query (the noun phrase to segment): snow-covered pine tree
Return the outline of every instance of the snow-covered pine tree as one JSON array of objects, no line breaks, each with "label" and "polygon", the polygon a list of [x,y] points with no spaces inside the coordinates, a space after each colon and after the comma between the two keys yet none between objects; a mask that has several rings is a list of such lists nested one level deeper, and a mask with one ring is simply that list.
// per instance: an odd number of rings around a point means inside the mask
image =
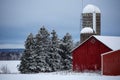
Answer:
[{"label": "snow-covered pine tree", "polygon": [[36,68],[37,64],[35,60],[35,56],[36,56],[34,49],[35,45],[34,44],[33,34],[31,32],[30,34],[27,38],[25,42],[25,49],[23,54],[21,58],[21,62],[19,67],[19,71],[22,73],[36,73],[37,72]]},{"label": "snow-covered pine tree", "polygon": [[52,71],[56,71],[61,70],[62,65],[61,62],[61,57],[59,53],[60,50],[59,45],[59,40],[57,35],[54,29],[51,33],[52,35],[51,40],[50,53],[48,57],[47,55],[47,61],[52,70]]},{"label": "snow-covered pine tree", "polygon": [[35,50],[36,52],[35,53],[37,54],[36,58],[37,66],[37,70],[40,72],[47,72],[51,71],[51,68],[47,62],[47,58],[48,54],[50,54],[49,50],[50,52],[50,35],[46,28],[44,26],[41,28],[40,29],[37,35],[36,34],[35,43]]},{"label": "snow-covered pine tree", "polygon": [[60,52],[60,54],[62,58],[62,63],[64,67],[64,68],[62,69],[67,70],[71,69],[72,65],[72,56],[70,51],[71,51],[73,47],[73,42],[72,37],[69,33],[65,33],[67,34],[63,37],[60,47],[60,48],[64,51]]}]

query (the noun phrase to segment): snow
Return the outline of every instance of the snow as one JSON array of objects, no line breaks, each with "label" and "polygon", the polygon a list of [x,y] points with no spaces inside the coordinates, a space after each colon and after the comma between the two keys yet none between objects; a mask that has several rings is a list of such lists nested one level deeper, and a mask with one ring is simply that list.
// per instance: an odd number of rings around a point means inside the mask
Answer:
[{"label": "snow", "polygon": [[93,13],[93,29],[95,32],[96,34],[96,13]]},{"label": "snow", "polygon": [[83,8],[83,13],[100,13],[101,12],[99,8],[96,6],[91,4],[87,4],[89,5],[85,6],[84,10]]},{"label": "snow", "polygon": [[107,46],[113,50],[117,50],[120,49],[120,37],[110,36],[93,36]]},{"label": "snow", "polygon": [[[3,67],[7,67],[7,69],[8,69],[10,73],[19,73],[18,68],[17,70],[17,65],[21,64],[20,63],[20,61],[15,61],[12,60],[8,61],[0,61],[0,73],[1,71],[2,66]],[[0,78],[0,80],[1,80],[1,79]]]},{"label": "snow", "polygon": [[81,32],[82,33],[93,33],[94,32],[92,28],[90,27],[86,27],[82,29]]},{"label": "snow", "polygon": [[78,72],[80,73],[75,72],[63,71],[56,72],[46,73],[30,74],[19,74],[18,70],[17,72],[17,68],[16,66],[21,62],[19,61],[0,61],[0,68],[2,65],[6,65],[9,69],[11,72],[11,73],[15,73],[13,74],[0,74],[0,80],[120,80],[120,76],[103,76],[96,72],[83,72],[85,73]]},{"label": "snow", "polygon": [[78,74],[60,74],[46,73],[40,73],[38,74],[1,74],[0,76],[0,80],[120,80],[120,76],[105,76],[91,75],[84,75],[84,73]]}]

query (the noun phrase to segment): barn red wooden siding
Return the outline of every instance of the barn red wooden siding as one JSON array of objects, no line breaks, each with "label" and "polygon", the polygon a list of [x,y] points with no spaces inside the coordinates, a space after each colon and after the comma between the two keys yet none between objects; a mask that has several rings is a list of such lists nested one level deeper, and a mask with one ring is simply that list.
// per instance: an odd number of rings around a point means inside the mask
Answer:
[{"label": "barn red wooden siding", "polygon": [[100,70],[101,68],[101,54],[112,50],[98,40],[93,36],[92,37],[88,39],[88,40],[83,43],[78,47],[72,51],[73,61],[73,71],[77,71],[92,70]]},{"label": "barn red wooden siding", "polygon": [[120,75],[120,50],[116,50],[118,51],[114,51],[108,52],[106,55],[106,53],[102,55],[102,60],[101,58],[102,62],[102,74],[105,75]]}]

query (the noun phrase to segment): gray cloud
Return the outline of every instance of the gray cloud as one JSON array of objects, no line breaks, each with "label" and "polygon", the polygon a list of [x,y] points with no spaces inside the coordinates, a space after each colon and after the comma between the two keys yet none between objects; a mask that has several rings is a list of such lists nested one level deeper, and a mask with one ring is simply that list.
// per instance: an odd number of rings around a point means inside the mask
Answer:
[{"label": "gray cloud", "polygon": [[[0,0],[0,44],[5,43],[21,43],[23,44],[25,40],[27,35],[31,32],[34,34],[36,34],[39,29],[42,25],[45,25],[48,30],[50,31],[54,28],[57,32],[60,38],[61,38],[65,35],[64,34],[68,32],[72,34],[73,38],[74,42],[75,41],[79,40],[80,26],[80,14],[82,11],[81,2],[82,0]],[[120,27],[119,28],[120,18],[120,9],[119,11],[120,4],[120,0],[115,0],[117,1],[111,0],[83,0],[83,6],[84,6],[90,3],[95,5],[99,7],[101,11],[102,19],[101,18],[102,35],[109,35],[116,36],[120,36],[120,31],[119,33]]]}]

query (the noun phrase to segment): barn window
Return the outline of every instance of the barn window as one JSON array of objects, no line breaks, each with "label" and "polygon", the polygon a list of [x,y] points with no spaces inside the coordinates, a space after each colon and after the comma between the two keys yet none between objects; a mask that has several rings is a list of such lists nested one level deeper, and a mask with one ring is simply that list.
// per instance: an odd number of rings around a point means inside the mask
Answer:
[{"label": "barn window", "polygon": [[93,44],[96,42],[95,39],[91,39],[90,43],[91,42]]}]

